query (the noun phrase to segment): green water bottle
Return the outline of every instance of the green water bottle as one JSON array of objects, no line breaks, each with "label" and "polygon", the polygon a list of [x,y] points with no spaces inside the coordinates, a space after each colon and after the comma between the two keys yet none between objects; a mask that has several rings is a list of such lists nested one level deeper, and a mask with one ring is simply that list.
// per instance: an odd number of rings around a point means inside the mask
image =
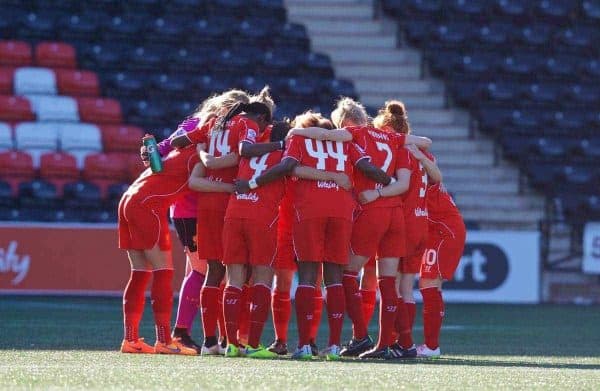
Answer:
[{"label": "green water bottle", "polygon": [[162,161],[158,148],[156,140],[154,136],[146,133],[142,140],[148,154],[149,161],[151,169],[153,173],[157,173],[161,172],[163,168]]}]

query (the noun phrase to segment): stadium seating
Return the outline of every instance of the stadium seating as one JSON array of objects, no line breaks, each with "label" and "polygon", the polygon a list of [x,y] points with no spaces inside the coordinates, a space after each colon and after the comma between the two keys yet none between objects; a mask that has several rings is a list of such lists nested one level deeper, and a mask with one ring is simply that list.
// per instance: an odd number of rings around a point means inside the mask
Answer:
[{"label": "stadium seating", "polygon": [[[426,62],[431,72],[445,80],[450,102],[468,108],[477,121],[480,130],[492,135],[503,148],[504,155],[518,163],[533,185],[566,210],[565,218],[580,222],[587,218],[600,218],[596,203],[590,204],[590,197],[597,194],[600,172],[595,163],[598,156],[600,85],[600,65],[595,44],[600,36],[597,22],[600,15],[600,3],[592,1],[544,0],[382,0],[384,11],[398,18],[402,33],[409,42],[423,50]],[[578,197],[571,194],[576,188]]]},{"label": "stadium seating", "polygon": [[[139,158],[140,136],[147,131],[161,139],[169,135],[181,119],[191,114],[201,101],[213,93],[235,87],[256,93],[266,84],[270,84],[278,105],[277,117],[292,116],[309,107],[330,111],[331,100],[340,95],[356,96],[352,82],[336,79],[328,56],[310,51],[310,44],[305,26],[288,22],[283,0],[133,0],[125,2],[113,0],[60,0],[51,2],[33,0],[0,4],[0,178],[0,219],[56,221],[107,221],[116,219],[114,210],[126,184],[135,179],[145,168]],[[19,190],[27,200],[29,210],[20,210]],[[42,204],[56,201],[54,211],[43,210]],[[589,72],[596,72],[599,67],[590,63]]]}]

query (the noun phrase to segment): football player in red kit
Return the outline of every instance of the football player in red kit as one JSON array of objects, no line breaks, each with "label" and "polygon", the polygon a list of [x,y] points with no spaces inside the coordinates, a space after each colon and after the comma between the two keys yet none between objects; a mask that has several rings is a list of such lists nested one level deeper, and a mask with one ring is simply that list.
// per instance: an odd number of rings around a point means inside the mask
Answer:
[{"label": "football player in red kit", "polygon": [[[412,339],[412,328],[416,312],[416,306],[413,295],[413,287],[415,275],[419,272],[422,256],[424,252],[428,232],[427,211],[427,189],[428,181],[434,183],[439,181],[440,177],[429,176],[423,165],[417,159],[411,158],[410,163],[411,175],[409,189],[403,196],[404,206],[404,218],[407,229],[406,234],[406,255],[401,259],[397,282],[399,294],[396,323],[396,330],[398,334],[398,341],[392,346],[391,353],[395,358],[412,358],[417,356],[416,348]],[[381,128],[386,128],[402,134],[410,134],[410,127],[404,104],[398,101],[388,101],[374,120],[374,126]]]},{"label": "football player in red kit", "polygon": [[194,189],[201,192],[199,198],[199,223],[198,227],[199,237],[198,249],[200,256],[205,256],[209,261],[209,269],[201,297],[203,326],[205,333],[205,341],[202,354],[214,354],[219,352],[219,345],[216,339],[216,330],[217,320],[220,312],[219,299],[221,295],[220,286],[225,271],[221,260],[223,256],[222,234],[226,209],[229,200],[228,195],[233,189],[232,183],[237,175],[237,162],[239,156],[248,157],[257,156],[283,148],[283,142],[269,143],[255,143],[258,137],[263,137],[271,119],[271,110],[268,105],[260,102],[254,102],[246,104],[237,104],[210,130],[210,134],[196,135],[192,132],[187,134],[190,141],[194,143],[205,141],[209,146],[209,155],[226,158],[221,161],[226,161],[231,153],[235,154],[228,164],[232,166],[203,172],[201,167],[195,168],[189,185]]},{"label": "football player in red kit", "polygon": [[[275,358],[276,353],[271,352],[260,345],[260,338],[270,307],[271,285],[273,278],[273,265],[276,252],[276,247],[278,206],[284,194],[284,178],[247,193],[232,195],[227,208],[223,233],[224,263],[226,267],[227,282],[223,300],[228,342],[226,357],[236,357],[242,355],[257,358]],[[241,158],[237,179],[249,181],[280,162],[283,152],[278,150],[253,158]],[[238,338],[241,288],[246,279],[246,268],[251,268],[253,285],[251,290],[250,309],[250,327],[247,346],[243,347]],[[286,133],[281,131],[271,134],[271,142],[282,142]]]},{"label": "football player in red kit", "polygon": [[[131,275],[123,296],[123,305],[125,334],[120,350],[125,353],[152,353],[193,355],[197,354],[195,349],[184,346],[178,338],[171,338],[170,326],[173,297],[173,264],[171,256],[171,243],[167,217],[169,206],[189,193],[188,184],[189,174],[199,159],[194,147],[170,152],[163,160],[163,171],[153,174],[150,168],[145,170],[123,195],[119,204],[118,217],[119,248],[126,250],[131,264]],[[152,306],[154,314],[156,330],[156,344],[153,348],[145,343],[139,336],[138,330],[145,304],[145,289],[152,275],[153,279],[151,290]]]},{"label": "football player in red kit", "polygon": [[[443,185],[440,174],[440,182],[429,184],[427,192],[428,222],[429,232],[420,268],[419,288],[423,299],[423,310],[424,344],[417,347],[417,354],[421,357],[439,357],[441,353],[439,346],[439,336],[445,310],[442,294],[442,283],[446,280],[451,280],[457,267],[463,252],[466,238],[466,229],[461,215],[454,201]],[[435,176],[438,170],[434,160],[415,148],[411,150],[412,155],[421,162],[430,176]]]},{"label": "football player in red kit", "polygon": [[[400,256],[405,256],[404,239],[405,233],[402,200],[398,195],[408,190],[410,174],[408,167],[409,153],[403,148],[407,138],[406,135],[382,130],[367,125],[368,119],[365,109],[361,104],[349,98],[342,98],[332,114],[332,119],[338,127],[345,127],[351,139],[362,148],[373,158],[372,162],[390,175],[396,175],[399,181],[385,188],[366,177],[360,172],[355,172],[355,192],[364,204],[357,213],[354,222],[351,245],[352,253],[349,264],[344,271],[343,283],[346,301],[346,308],[353,323],[353,338],[347,346],[342,349],[341,354],[345,356],[356,356],[372,348],[373,343],[367,332],[367,328],[363,313],[362,299],[357,280],[358,273],[372,256],[378,254],[378,273],[380,290],[382,294],[380,317],[380,337],[376,348],[364,354],[363,358],[391,358],[388,347],[392,344],[397,300],[395,281]],[[425,138],[409,136],[410,142],[416,142],[428,147],[431,142]],[[305,130],[294,133],[310,136],[313,129]],[[311,134],[323,138],[318,129]]]},{"label": "football player in red kit", "polygon": [[[352,226],[351,220],[355,204],[350,192],[341,188],[334,181],[300,179],[295,188],[294,206],[297,214],[293,229],[294,245],[298,257],[299,285],[296,294],[296,307],[299,335],[299,345],[292,358],[301,359],[312,359],[310,344],[310,328],[314,310],[315,285],[317,277],[318,265],[322,263],[327,295],[327,305],[330,334],[328,348],[321,352],[324,357],[331,360],[339,359],[340,347],[339,347],[345,309],[345,302],[342,284],[342,272],[349,259],[349,244]],[[288,174],[299,164],[322,170],[336,171],[352,175],[354,165],[371,178],[386,185],[391,182],[391,178],[382,171],[368,162],[369,158],[355,144],[347,143],[315,140],[299,136],[292,136],[282,162],[255,179],[247,183],[236,184],[236,191],[244,193],[259,186],[263,186]],[[304,123],[304,116],[310,123],[312,118],[320,116],[310,112],[296,118],[296,124]]]}]

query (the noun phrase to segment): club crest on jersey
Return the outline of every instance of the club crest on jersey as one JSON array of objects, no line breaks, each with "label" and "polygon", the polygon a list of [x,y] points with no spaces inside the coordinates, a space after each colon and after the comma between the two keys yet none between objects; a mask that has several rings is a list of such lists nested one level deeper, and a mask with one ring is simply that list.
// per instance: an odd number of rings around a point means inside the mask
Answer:
[{"label": "club crest on jersey", "polygon": [[330,181],[317,181],[317,186],[318,188],[329,189],[334,189],[339,190],[339,185],[338,187],[337,183]]},{"label": "club crest on jersey", "polygon": [[249,129],[247,133],[247,138],[253,141],[255,141],[257,133],[255,130],[251,129]]},{"label": "club crest on jersey", "polygon": [[423,209],[419,207],[418,206],[415,210],[415,216],[418,217],[426,217],[428,216],[428,212],[427,209]]},{"label": "club crest on jersey", "polygon": [[237,200],[246,200],[255,203],[259,201],[259,197],[257,193],[252,192],[252,193],[241,194],[237,194],[236,196]]}]

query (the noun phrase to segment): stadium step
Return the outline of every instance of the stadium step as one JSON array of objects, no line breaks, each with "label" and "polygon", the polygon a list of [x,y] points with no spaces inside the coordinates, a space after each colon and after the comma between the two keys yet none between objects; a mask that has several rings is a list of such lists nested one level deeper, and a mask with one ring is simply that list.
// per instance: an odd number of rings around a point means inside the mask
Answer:
[{"label": "stadium step", "polygon": [[350,65],[346,65],[338,69],[337,76],[345,78],[349,78],[353,79],[358,77],[370,80],[389,80],[389,78],[414,80],[419,78],[421,74],[421,67],[417,64],[407,64],[400,67],[396,64],[383,65],[375,68],[367,64],[354,64]]},{"label": "stadium step", "polygon": [[454,195],[467,220],[476,220],[483,229],[537,229],[538,220],[543,216],[543,203],[540,197],[529,194],[519,194],[519,171],[505,162],[495,160],[493,140],[483,137],[471,137],[469,115],[462,111],[446,108],[445,89],[443,82],[429,77],[422,77],[422,52],[408,47],[400,47],[397,37],[397,22],[385,17],[374,19],[374,2],[370,0],[286,0],[290,20],[305,24],[314,49],[330,56],[338,77],[352,79],[362,103],[371,108],[380,108],[386,100],[399,99],[406,104],[410,125],[415,134],[431,137],[435,141],[432,150],[437,158],[448,188]]}]

